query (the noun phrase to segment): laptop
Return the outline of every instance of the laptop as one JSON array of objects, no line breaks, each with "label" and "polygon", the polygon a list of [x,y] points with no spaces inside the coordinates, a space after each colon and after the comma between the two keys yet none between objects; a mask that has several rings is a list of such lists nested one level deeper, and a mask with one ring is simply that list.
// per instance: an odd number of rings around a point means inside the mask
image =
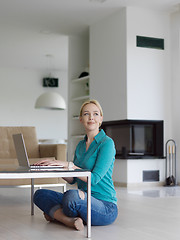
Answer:
[{"label": "laptop", "polygon": [[53,166],[42,166],[30,165],[28,156],[24,140],[23,136],[20,132],[20,134],[12,134],[15,148],[18,161],[20,169],[21,168],[23,168],[33,170],[53,170],[62,169],[63,167],[63,165]]}]

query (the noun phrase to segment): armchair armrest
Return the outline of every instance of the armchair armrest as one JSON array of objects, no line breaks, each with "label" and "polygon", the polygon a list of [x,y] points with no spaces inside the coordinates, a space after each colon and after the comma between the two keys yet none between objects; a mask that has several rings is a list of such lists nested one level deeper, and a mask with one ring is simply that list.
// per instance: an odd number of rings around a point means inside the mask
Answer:
[{"label": "armchair armrest", "polygon": [[59,160],[66,161],[66,148],[67,150],[66,144],[39,144],[40,156],[40,158],[55,157],[55,159]]}]

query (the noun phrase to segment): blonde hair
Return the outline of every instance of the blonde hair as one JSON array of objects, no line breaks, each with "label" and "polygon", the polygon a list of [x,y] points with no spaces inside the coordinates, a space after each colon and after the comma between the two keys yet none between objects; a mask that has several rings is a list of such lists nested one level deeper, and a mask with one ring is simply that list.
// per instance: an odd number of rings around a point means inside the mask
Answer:
[{"label": "blonde hair", "polygon": [[82,117],[82,112],[85,105],[86,107],[86,105],[91,103],[96,105],[99,109],[100,111],[100,115],[103,116],[103,112],[102,108],[100,104],[97,100],[91,99],[92,100],[88,100],[83,103],[80,109],[80,117]]}]

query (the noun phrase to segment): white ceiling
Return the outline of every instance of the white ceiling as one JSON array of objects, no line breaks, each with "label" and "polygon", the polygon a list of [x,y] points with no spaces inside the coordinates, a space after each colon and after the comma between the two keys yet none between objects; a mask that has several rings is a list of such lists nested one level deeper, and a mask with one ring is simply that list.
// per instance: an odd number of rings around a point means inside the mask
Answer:
[{"label": "white ceiling", "polygon": [[133,6],[146,7],[164,11],[174,11],[178,9],[178,4],[180,4],[180,0],[107,0],[101,3],[96,0],[0,0],[0,67],[10,67],[43,68],[47,68],[47,54],[53,55],[50,63],[51,67],[60,70],[67,70],[68,46],[67,35],[84,34],[88,32],[88,26],[109,15],[121,8],[125,6]]}]

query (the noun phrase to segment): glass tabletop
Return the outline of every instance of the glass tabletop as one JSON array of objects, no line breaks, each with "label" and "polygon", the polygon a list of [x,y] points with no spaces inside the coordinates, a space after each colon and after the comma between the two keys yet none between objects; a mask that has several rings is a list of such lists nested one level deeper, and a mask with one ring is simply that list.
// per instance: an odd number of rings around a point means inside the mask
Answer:
[{"label": "glass tabletop", "polygon": [[44,169],[36,168],[38,169],[33,169],[22,167],[13,166],[7,165],[0,165],[0,173],[30,173],[45,172],[45,173],[50,172],[86,172],[90,170],[84,169],[74,169],[62,168]]}]

